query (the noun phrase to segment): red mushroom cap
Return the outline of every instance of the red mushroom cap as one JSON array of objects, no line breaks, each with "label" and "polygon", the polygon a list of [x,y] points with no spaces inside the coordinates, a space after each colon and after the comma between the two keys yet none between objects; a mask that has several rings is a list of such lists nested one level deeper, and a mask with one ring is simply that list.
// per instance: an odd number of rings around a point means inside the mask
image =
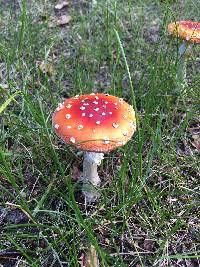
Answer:
[{"label": "red mushroom cap", "polygon": [[186,21],[176,21],[178,22],[173,22],[168,25],[168,31],[169,33],[179,37],[187,41],[195,43],[200,43],[200,22]]},{"label": "red mushroom cap", "polygon": [[77,148],[88,151],[103,152],[107,152],[125,144],[132,136],[136,129],[135,113],[133,108],[121,98],[106,94],[96,94],[92,93],[87,95],[78,95],[68,99],[58,106],[55,112],[54,111],[52,122],[56,132],[64,142],[75,145]]}]

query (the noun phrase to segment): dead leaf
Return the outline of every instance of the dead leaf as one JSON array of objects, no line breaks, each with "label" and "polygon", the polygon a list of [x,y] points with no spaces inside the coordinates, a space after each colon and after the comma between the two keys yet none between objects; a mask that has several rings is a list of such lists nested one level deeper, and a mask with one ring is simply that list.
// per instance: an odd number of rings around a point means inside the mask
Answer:
[{"label": "dead leaf", "polygon": [[57,24],[57,26],[62,26],[68,24],[71,20],[72,19],[70,15],[63,15],[59,18],[61,19],[58,19]]},{"label": "dead leaf", "polygon": [[105,238],[105,244],[110,245],[110,242],[108,238]]},{"label": "dead leaf", "polygon": [[55,7],[56,10],[60,10],[65,7],[69,5],[70,4],[66,1],[61,1],[63,2],[58,3]]},{"label": "dead leaf", "polygon": [[200,150],[200,139],[198,140],[196,142],[196,140],[193,142],[190,143],[194,146],[192,147],[195,147],[199,152]]},{"label": "dead leaf", "polygon": [[46,74],[50,76],[52,76],[54,71],[53,69],[53,65],[52,64],[48,62],[42,61],[39,65],[39,67],[40,71],[44,74]]},{"label": "dead leaf", "polygon": [[198,124],[198,127],[189,128],[189,132],[193,135],[191,136],[193,140],[192,141],[191,143],[193,147],[195,147],[199,152],[200,150],[200,128]]},{"label": "dead leaf", "polygon": [[72,17],[69,15],[63,15],[58,18],[56,17],[51,17],[50,22],[49,20],[48,26],[49,28],[53,28],[59,26],[63,26],[69,24],[70,20],[71,22]]},{"label": "dead leaf", "polygon": [[76,181],[74,182],[79,181],[81,180],[82,173],[78,167],[77,166],[73,166],[72,172],[71,173],[71,177],[72,181]]},{"label": "dead leaf", "polygon": [[197,127],[188,128],[188,131],[192,134],[196,134],[194,135],[199,134],[200,134],[200,124],[198,125],[197,126]]},{"label": "dead leaf", "polygon": [[199,140],[200,138],[200,134],[195,134],[191,136],[193,137],[192,138],[195,140]]},{"label": "dead leaf", "polygon": [[85,263],[85,267],[99,267],[99,262],[97,253],[94,246],[92,245],[91,245],[88,252],[86,256]]},{"label": "dead leaf", "polygon": [[155,246],[155,242],[154,241],[149,239],[145,239],[144,242],[143,246],[145,250],[150,251],[154,251],[155,247],[153,246]]},{"label": "dead leaf", "polygon": [[192,135],[193,141],[194,142],[191,142],[194,147],[199,151],[200,151],[200,133],[199,132]]},{"label": "dead leaf", "polygon": [[8,89],[9,89],[9,85],[7,84],[0,84],[0,87],[5,90]]}]

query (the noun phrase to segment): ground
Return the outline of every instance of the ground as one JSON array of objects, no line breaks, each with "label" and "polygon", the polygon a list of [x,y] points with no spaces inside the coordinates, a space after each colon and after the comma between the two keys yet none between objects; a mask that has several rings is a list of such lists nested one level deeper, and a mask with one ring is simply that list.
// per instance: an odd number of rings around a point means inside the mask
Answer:
[{"label": "ground", "polygon": [[[182,90],[177,86],[176,73],[180,40],[168,35],[167,26],[170,21],[190,19],[196,21],[200,16],[197,0],[177,1],[104,1],[68,1],[67,5],[60,10],[54,9],[58,1],[41,0],[13,1],[1,0],[0,8],[0,129],[0,266],[129,266],[133,267],[168,266],[193,267],[200,266],[199,211],[199,180],[200,120],[199,116],[200,46],[194,44],[187,62],[187,86]],[[93,92],[109,93],[123,98],[137,109],[138,122],[137,131],[129,142],[125,146],[105,155],[105,158],[98,171],[102,181],[100,191],[101,197],[97,203],[85,204],[81,191],[81,184],[78,180],[82,166],[82,156],[74,147],[64,144],[54,133],[51,123],[52,113],[60,102],[73,95]],[[94,263],[89,264],[93,257]],[[126,62],[123,56],[125,52]]]}]

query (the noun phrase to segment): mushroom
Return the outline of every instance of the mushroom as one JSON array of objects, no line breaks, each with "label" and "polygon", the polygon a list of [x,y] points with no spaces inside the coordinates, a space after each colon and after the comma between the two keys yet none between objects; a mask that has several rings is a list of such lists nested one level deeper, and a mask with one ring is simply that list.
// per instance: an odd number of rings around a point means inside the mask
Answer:
[{"label": "mushroom", "polygon": [[93,94],[82,95],[76,96],[65,100],[63,104],[60,104],[53,114],[52,122],[54,129],[57,134],[65,143],[73,145],[77,148],[84,151],[83,170],[83,186],[82,191],[85,197],[86,202],[94,202],[99,198],[98,187],[100,183],[100,179],[97,170],[97,166],[101,164],[101,161],[104,157],[104,153],[108,152],[116,148],[124,145],[132,136],[136,129],[135,113],[133,108],[122,99],[112,95],[96,93],[98,94],[91,93]]},{"label": "mushroom", "polygon": [[177,68],[177,72],[176,77],[177,77],[178,85],[182,88],[183,88],[187,85],[186,76],[186,70],[187,56],[190,54],[186,52],[188,51],[186,50],[191,50],[192,43],[200,43],[200,22],[186,21],[176,21],[178,22],[173,22],[168,25],[168,32],[173,35],[182,39],[183,41],[179,48],[179,60]]}]

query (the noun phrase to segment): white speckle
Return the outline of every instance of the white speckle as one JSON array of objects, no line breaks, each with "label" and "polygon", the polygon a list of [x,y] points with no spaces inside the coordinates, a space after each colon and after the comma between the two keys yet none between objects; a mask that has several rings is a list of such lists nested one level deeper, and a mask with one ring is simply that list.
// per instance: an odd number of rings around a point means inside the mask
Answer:
[{"label": "white speckle", "polygon": [[135,131],[136,129],[136,124],[137,123],[133,122],[131,124],[132,129]]},{"label": "white speckle", "polygon": [[75,138],[73,137],[71,137],[70,140],[72,143],[75,143]]},{"label": "white speckle", "polygon": [[86,100],[81,100],[82,103],[86,102],[84,101]]},{"label": "white speckle", "polygon": [[67,108],[71,108],[73,106],[71,104],[67,104],[66,107]]},{"label": "white speckle", "polygon": [[89,103],[84,103],[83,106],[89,106]]},{"label": "white speckle", "polygon": [[119,103],[114,103],[115,106],[119,105],[117,104]]},{"label": "white speckle", "polygon": [[93,118],[93,114],[89,114],[90,119],[92,116]]},{"label": "white speckle", "polygon": [[83,129],[83,125],[78,125],[77,129],[79,130]]},{"label": "white speckle", "polygon": [[95,131],[97,130],[93,129],[93,133],[97,132]]},{"label": "white speckle", "polygon": [[67,126],[67,129],[71,129],[72,127],[71,126]]},{"label": "white speckle", "polygon": [[128,135],[128,132],[123,132],[123,135],[126,136]]},{"label": "white speckle", "polygon": [[102,105],[103,108],[106,108],[106,105]]},{"label": "white speckle", "polygon": [[113,112],[109,112],[110,116],[112,113]]},{"label": "white speckle", "polygon": [[122,98],[120,98],[119,101],[119,103],[123,104],[124,102]]},{"label": "white speckle", "polygon": [[108,139],[107,137],[103,139],[103,143],[105,144],[109,144],[110,140],[109,142],[109,137]]},{"label": "white speckle", "polygon": [[91,93],[90,95],[95,95],[95,93]]},{"label": "white speckle", "polygon": [[98,100],[100,98],[98,96],[94,96],[96,97],[94,98]]},{"label": "white speckle", "polygon": [[116,109],[118,110],[118,107],[116,105],[115,108]]},{"label": "white speckle", "polygon": [[79,97],[79,95],[75,95],[74,99],[78,99]]},{"label": "white speckle", "polygon": [[61,102],[56,109],[56,111],[58,111],[64,108],[64,106]]},{"label": "white speckle", "polygon": [[102,112],[101,115],[104,116],[107,114],[104,112]]},{"label": "white speckle", "polygon": [[188,42],[190,40],[190,36],[186,36],[185,40],[186,39]]},{"label": "white speckle", "polygon": [[101,121],[96,121],[96,125],[97,123],[99,126],[100,122]]},{"label": "white speckle", "polygon": [[118,128],[120,126],[118,125],[120,124],[114,123],[112,124],[114,128]]},{"label": "white speckle", "polygon": [[104,95],[109,96],[108,92],[107,94]]},{"label": "white speckle", "polygon": [[94,104],[98,104],[98,102],[97,101],[93,101]]},{"label": "white speckle", "polygon": [[85,110],[85,108],[86,107],[82,106],[81,105],[80,110]]},{"label": "white speckle", "polygon": [[108,104],[108,102],[106,101],[103,102],[106,104]]},{"label": "white speckle", "polygon": [[127,115],[123,115],[123,118],[126,119],[127,119]]},{"label": "white speckle", "polygon": [[66,114],[66,119],[70,119],[71,117],[71,115],[70,114]]},{"label": "white speckle", "polygon": [[56,129],[60,128],[59,127],[59,124],[55,124],[54,127]]},{"label": "white speckle", "polygon": [[86,114],[87,113],[82,113],[83,118]]},{"label": "white speckle", "polygon": [[117,144],[120,146],[124,145],[126,143],[122,141],[119,141]]},{"label": "white speckle", "polygon": [[98,111],[99,109],[100,108],[95,108],[94,111]]}]

